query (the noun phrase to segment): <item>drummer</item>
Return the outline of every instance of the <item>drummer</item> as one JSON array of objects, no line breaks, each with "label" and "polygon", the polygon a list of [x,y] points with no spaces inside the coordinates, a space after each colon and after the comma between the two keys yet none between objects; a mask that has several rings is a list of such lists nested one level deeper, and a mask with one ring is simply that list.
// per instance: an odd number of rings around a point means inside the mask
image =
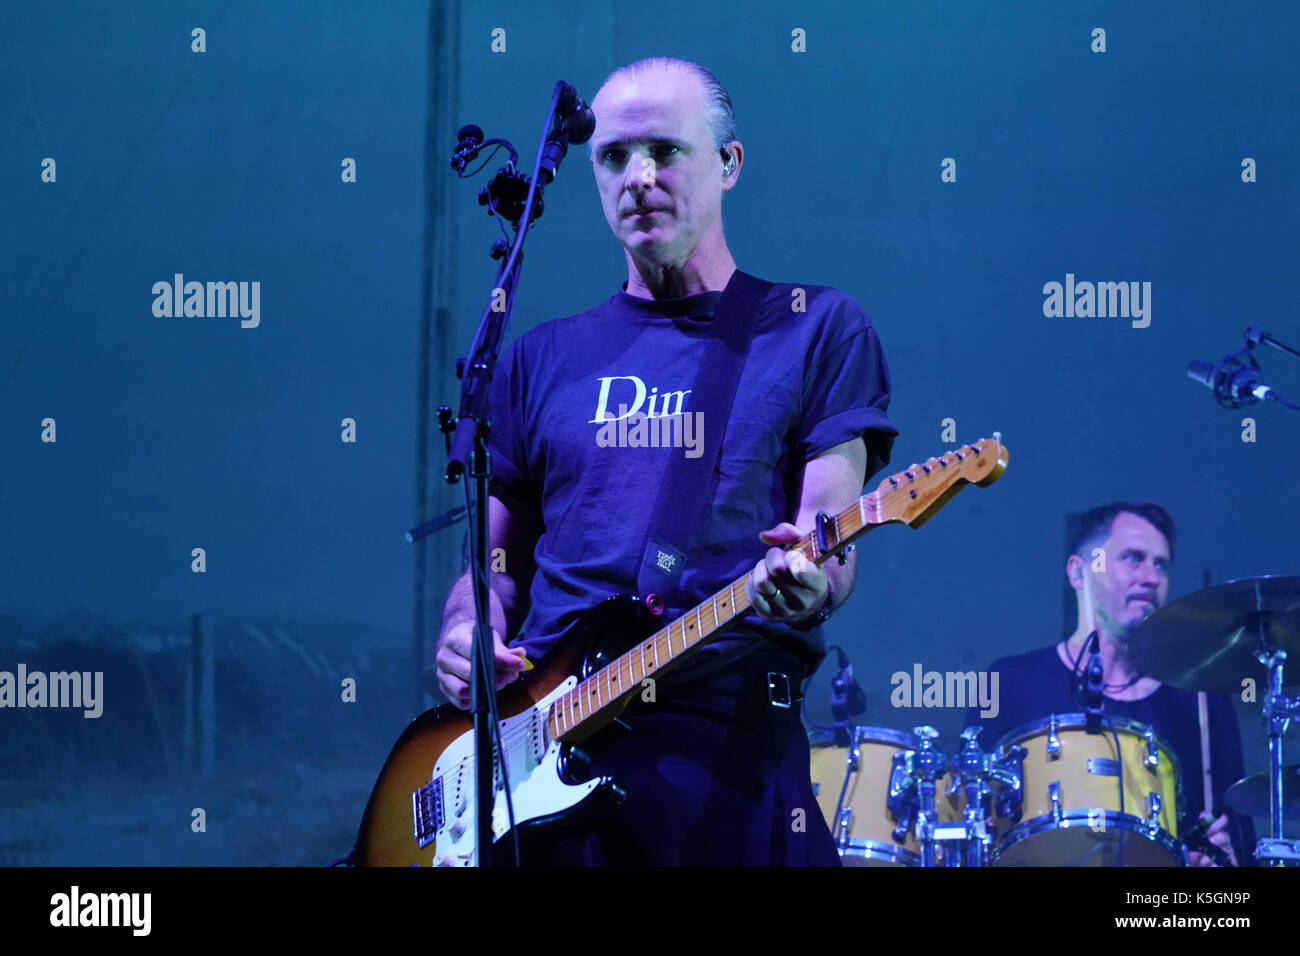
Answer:
[{"label": "drummer", "polygon": [[[1175,751],[1181,767],[1185,811],[1199,818],[1205,814],[1197,693],[1168,686],[1135,670],[1128,657],[1128,639],[1140,623],[1167,601],[1175,535],[1174,521],[1161,506],[1149,503],[1115,503],[1091,509],[1075,519],[1068,538],[1065,573],[1076,602],[1077,624],[1065,640],[1027,653],[1000,658],[988,670],[999,674],[1000,704],[995,717],[981,720],[978,707],[969,709],[965,726],[982,725],[979,743],[987,751],[1007,732],[1050,715],[1085,711],[1083,680],[1088,661],[1088,637],[1095,628],[1098,632],[1104,684],[1103,712],[1147,724]],[[1233,702],[1226,694],[1208,694],[1209,734],[1214,806],[1223,806],[1226,787],[1244,775],[1241,742]],[[1251,819],[1228,812],[1213,821],[1207,836],[1237,865],[1249,865],[1255,840]],[[1189,854],[1190,865],[1215,866],[1208,855],[1194,851]]]}]

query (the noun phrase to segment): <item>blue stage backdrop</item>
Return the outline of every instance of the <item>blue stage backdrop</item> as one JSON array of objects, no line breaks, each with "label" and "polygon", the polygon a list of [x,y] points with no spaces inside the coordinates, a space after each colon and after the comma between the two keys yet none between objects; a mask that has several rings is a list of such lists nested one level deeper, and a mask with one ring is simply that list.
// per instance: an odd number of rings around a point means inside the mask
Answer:
[{"label": "blue stage backdrop", "polygon": [[[1237,348],[1248,324],[1300,344],[1297,308],[1300,6],[1284,2],[704,3],[490,2],[153,2],[51,3],[18,5],[0,30],[0,671],[96,673],[79,709],[0,707],[0,864],[315,864],[346,853],[384,753],[418,707],[416,636],[415,594],[435,602],[459,566],[463,523],[430,538],[422,586],[404,530],[460,499],[437,485],[442,444],[427,432],[430,491],[417,500],[420,404],[456,403],[444,372],[421,398],[421,329],[441,307],[452,330],[427,347],[461,355],[492,287],[494,223],[446,165],[462,122],[511,139],[530,162],[554,81],[567,78],[589,99],[613,68],[644,56],[672,55],[704,63],[730,88],[746,157],[740,181],[723,204],[727,236],[740,268],[770,279],[841,287],[866,307],[894,374],[895,470],[998,430],[1010,450],[1010,469],[993,487],[966,490],[924,529],[882,528],[862,541],[857,591],[827,631],[851,656],[869,705],[860,722],[904,729],[930,723],[952,744],[965,708],[896,707],[896,673],[967,671],[1061,638],[1065,515],[1111,500],[1158,500],[1179,523],[1171,596],[1243,576],[1298,573],[1300,414],[1273,403],[1226,411],[1184,370]],[[603,220],[585,149],[567,157],[534,233],[511,335],[607,299],[626,276],[622,253]],[[1265,766],[1257,703],[1238,702],[1247,771]],[[1283,395],[1300,400],[1300,364],[1263,349],[1263,372]],[[1133,295],[1079,315],[1084,283],[1126,283]],[[810,717],[829,720],[829,664],[808,687]],[[184,306],[188,282],[223,284],[196,309]]]}]

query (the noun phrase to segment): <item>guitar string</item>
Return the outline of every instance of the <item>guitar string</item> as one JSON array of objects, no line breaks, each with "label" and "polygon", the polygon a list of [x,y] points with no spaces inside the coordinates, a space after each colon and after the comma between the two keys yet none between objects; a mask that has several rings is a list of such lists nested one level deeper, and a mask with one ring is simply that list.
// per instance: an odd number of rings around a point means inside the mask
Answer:
[{"label": "guitar string", "polygon": [[[617,667],[621,678],[624,657],[630,658],[627,664],[629,674],[634,674],[631,658],[638,650],[632,649],[621,655],[600,671],[584,680],[551,703],[545,712],[538,711],[527,721],[521,721],[518,729],[505,730],[502,734],[502,746],[506,750],[507,768],[513,770],[516,763],[509,762],[514,745],[534,735],[533,725],[538,717],[542,719],[546,732],[546,736],[550,738],[549,724],[557,706],[567,701],[567,707],[571,714],[577,712],[577,699],[588,696],[586,692],[578,694],[589,681],[597,680],[601,675]],[[899,484],[880,487],[860,498],[876,499],[876,508],[861,509],[859,501],[854,503],[836,515],[836,527],[842,521],[848,524],[849,520],[856,516],[860,517],[862,510],[877,515],[883,510],[880,506],[890,497],[914,486],[912,481],[904,482],[900,476],[904,477],[912,470],[921,470],[932,461],[944,460],[944,456],[938,456],[920,464],[916,464],[890,477],[899,479]],[[653,641],[656,655],[662,641],[667,640],[666,652],[669,664],[676,658],[672,650],[672,637],[671,628],[678,623],[685,621],[694,614],[698,616],[702,610],[724,593],[731,594],[738,584],[742,584],[744,578],[738,578],[727,587],[719,590],[707,599],[646,639],[646,643]],[[597,709],[585,717],[579,716],[578,720],[569,730],[591,718],[594,713],[607,707],[615,700],[632,690],[611,696],[609,700],[601,704],[597,693]],[[815,549],[815,535],[809,533],[792,546],[791,550],[803,550],[805,546]],[[695,644],[686,644],[686,640],[683,636],[684,649],[677,656],[699,645],[706,632],[700,630]],[[734,612],[726,621],[716,625],[708,633],[710,634],[730,624],[740,615]],[[851,536],[865,527],[875,526],[870,522],[847,527],[847,536]],[[431,778],[430,782],[443,781],[455,771],[449,769],[442,774]],[[663,666],[656,665],[653,670],[657,673]],[[957,451],[972,450],[967,447]],[[737,605],[733,597],[733,608]],[[520,759],[520,769],[524,769]],[[837,545],[840,537],[837,532]],[[457,765],[465,762],[464,758]],[[876,521],[876,525],[884,523]],[[745,609],[752,608],[752,604]],[[714,617],[716,623],[716,610]]]},{"label": "guitar string", "polygon": [[[506,751],[507,768],[514,768],[516,762],[511,760],[511,751],[515,749],[514,745],[535,734],[534,728],[538,717],[541,717],[547,730],[547,736],[550,736],[549,729],[551,718],[559,704],[566,702],[570,713],[577,711],[577,703],[580,698],[587,696],[587,691],[579,695],[588,681],[599,679],[600,673],[604,673],[617,667],[621,679],[624,657],[629,658],[627,665],[629,674],[634,676],[632,656],[638,651],[630,650],[592,677],[588,678],[553,702],[544,713],[536,711],[527,722],[521,721],[518,729],[503,731],[503,746]],[[741,579],[737,579],[728,587],[719,591],[687,613],[649,637],[646,642],[653,642],[657,662],[660,645],[666,640],[667,645],[665,649],[670,663],[675,657],[672,651],[672,627],[679,622],[685,621],[694,613],[701,624],[700,611],[712,602],[715,607],[714,613],[715,625],[707,634],[722,628],[734,621],[738,614],[734,612],[725,622],[717,623],[716,600],[723,592],[733,595],[733,609],[736,605],[734,593],[736,586],[741,583]],[[930,461],[920,464],[915,464],[910,468],[890,477],[900,480],[898,484],[892,484],[887,487],[879,487],[875,491],[861,497],[877,499],[875,513],[879,514],[881,510],[879,506],[886,499],[911,486],[911,482],[903,483],[900,476],[905,476],[913,469],[924,470],[924,465],[928,465]],[[841,520],[847,521],[857,513],[860,517],[861,507],[859,501],[836,515],[837,527]],[[790,550],[802,550],[807,547],[815,549],[812,535],[807,535],[794,545]],[[683,632],[683,653],[697,646],[706,632],[700,630],[696,644],[688,644]],[[603,704],[599,703],[599,687],[597,687],[597,712],[624,694],[611,695],[609,701]],[[444,781],[452,772],[450,769],[437,777],[430,779],[435,780]],[[573,726],[578,726],[594,715],[594,711],[586,717],[579,716],[578,722]],[[849,536],[860,530],[864,525],[858,524],[857,526],[848,528]],[[942,456],[929,460],[937,462],[944,460]],[[522,754],[519,768],[523,769]],[[654,668],[656,672],[662,668],[658,665]],[[606,680],[607,685],[612,691],[612,685]],[[640,649],[644,660],[644,647]],[[869,521],[865,526],[871,526]]]}]

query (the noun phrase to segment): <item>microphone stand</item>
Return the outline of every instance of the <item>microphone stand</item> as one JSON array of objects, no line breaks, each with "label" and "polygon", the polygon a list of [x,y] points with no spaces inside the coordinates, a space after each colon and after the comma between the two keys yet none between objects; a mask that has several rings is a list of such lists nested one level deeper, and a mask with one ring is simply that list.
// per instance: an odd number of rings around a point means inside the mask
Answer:
[{"label": "microphone stand", "polygon": [[[570,143],[584,143],[591,133],[578,123],[571,129],[566,122],[578,97],[571,86],[560,80],[553,93],[531,177],[526,180],[510,161],[478,196],[492,213],[512,220],[516,236],[508,252],[504,240],[495,240],[491,252],[493,259],[504,259],[473,337],[467,359],[457,361],[457,375],[462,381],[460,411],[454,423],[448,411],[440,409],[441,429],[447,437],[448,459],[444,480],[454,485],[464,473],[474,480],[473,491],[466,485],[474,607],[475,623],[471,671],[471,708],[474,722],[476,862],[480,866],[494,865],[493,830],[504,829],[494,810],[498,778],[504,790],[508,825],[514,837],[514,862],[519,865],[518,846],[505,750],[501,741],[495,689],[494,651],[490,614],[488,499],[491,473],[487,444],[490,430],[489,386],[512,313],[522,265],[522,250],[531,222],[542,215],[541,188],[551,180]],[[466,159],[474,158],[481,144],[462,141],[451,163],[462,173]],[[521,203],[519,196],[526,184],[527,196]]]},{"label": "microphone stand", "polygon": [[831,705],[833,734],[836,746],[848,747],[852,745],[852,728],[849,704],[849,686],[853,679],[851,666],[845,653],[840,647],[834,647],[839,656],[839,667],[831,682]]},{"label": "microphone stand", "polygon": [[1246,327],[1245,336],[1249,348],[1262,344],[1268,345],[1300,360],[1300,352],[1280,342],[1270,334],[1257,327]]},{"label": "microphone stand", "polygon": [[[1257,327],[1248,327],[1245,332],[1246,348],[1253,353],[1254,346],[1261,344],[1267,345],[1300,360],[1300,352],[1276,339],[1270,334]],[[1300,406],[1281,397],[1274,389],[1273,394],[1277,399],[1279,403],[1294,410],[1300,410]]]}]

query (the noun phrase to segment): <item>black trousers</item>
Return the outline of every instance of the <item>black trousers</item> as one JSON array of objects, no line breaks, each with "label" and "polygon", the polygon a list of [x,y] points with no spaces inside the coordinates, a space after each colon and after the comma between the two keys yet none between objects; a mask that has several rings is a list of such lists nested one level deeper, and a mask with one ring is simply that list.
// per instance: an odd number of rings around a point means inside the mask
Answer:
[{"label": "black trousers", "polygon": [[[639,699],[622,715],[628,729],[616,726],[583,746],[591,756],[593,774],[613,776],[628,793],[626,805],[593,823],[587,831],[528,848],[524,865],[693,866],[841,865],[811,788],[809,744],[799,714],[800,663],[794,652],[763,648],[703,677],[667,690],[652,703]],[[787,674],[792,698],[789,708],[772,705],[768,673]]]}]

